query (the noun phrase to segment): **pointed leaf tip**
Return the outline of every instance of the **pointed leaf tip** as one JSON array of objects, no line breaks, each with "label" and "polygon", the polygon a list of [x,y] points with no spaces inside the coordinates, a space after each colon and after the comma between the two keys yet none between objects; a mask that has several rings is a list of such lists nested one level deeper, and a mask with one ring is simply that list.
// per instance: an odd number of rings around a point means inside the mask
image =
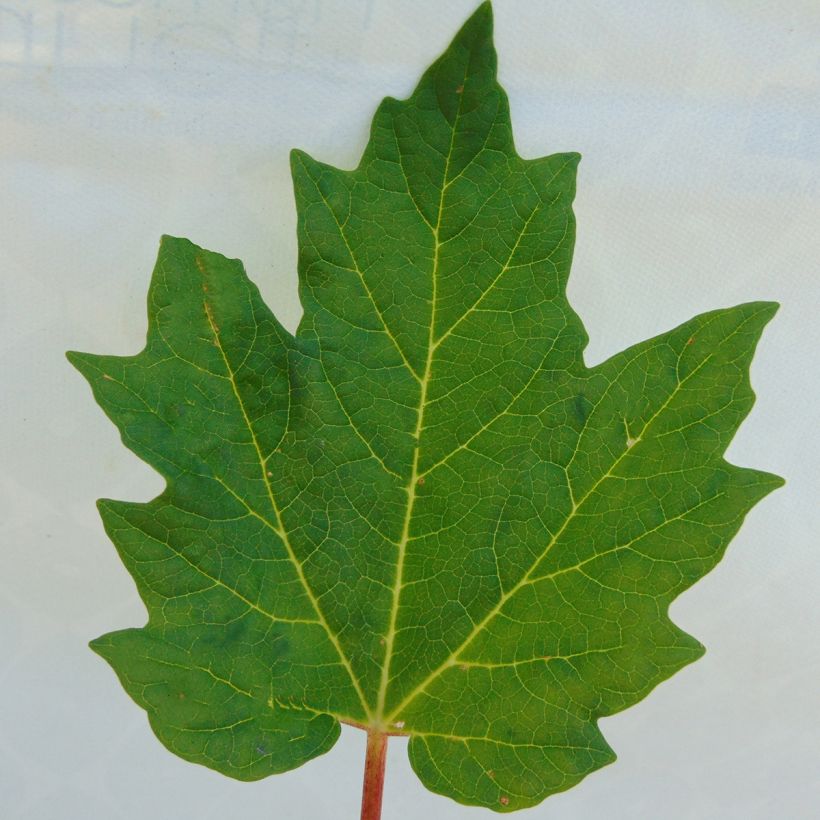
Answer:
[{"label": "pointed leaf tip", "polygon": [[468,19],[465,24],[466,25],[473,23],[477,26],[491,27],[493,23],[493,15],[492,2],[489,0],[484,0],[484,2],[480,3],[473,13]]},{"label": "pointed leaf tip", "polygon": [[760,303],[762,308],[765,310],[765,314],[768,321],[775,316],[781,307],[780,303],[773,301],[761,301]]},{"label": "pointed leaf tip", "polygon": [[491,40],[493,32],[493,15],[491,2],[487,1],[479,5],[470,17],[464,23],[452,40],[452,46],[461,45],[471,48],[485,40]]}]

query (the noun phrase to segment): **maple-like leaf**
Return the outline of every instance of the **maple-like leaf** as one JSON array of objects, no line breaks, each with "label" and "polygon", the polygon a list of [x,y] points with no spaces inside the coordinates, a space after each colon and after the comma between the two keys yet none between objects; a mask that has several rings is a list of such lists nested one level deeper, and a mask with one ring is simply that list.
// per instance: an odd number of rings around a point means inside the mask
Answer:
[{"label": "maple-like leaf", "polygon": [[728,464],[722,454],[753,401],[747,371],[756,341],[777,305],[755,302],[705,314],[589,369],[582,360],[587,334],[564,296],[576,229],[571,209],[578,154],[523,160],[514,150],[507,99],[497,82],[488,3],[474,14],[407,101],[386,98],[378,108],[363,159],[355,171],[340,171],[296,151],[292,158],[298,215],[300,293],[304,314],[295,336],[279,325],[239,263],[172,237],[163,239],[151,286],[147,347],[131,358],[69,353],[128,446],[166,478],[166,490],[149,504],[101,500],[102,520],[148,607],[148,625],[101,636],[92,647],[113,666],[127,691],[146,711],[159,740],[179,756],[247,781],[292,768],[332,748],[342,721],[379,733],[406,733],[412,766],[428,788],[462,801],[504,811],[532,805],[615,759],[596,721],[625,708],[704,652],[700,644],[668,620],[669,602],[714,567],[751,506],[782,482],[773,475]]}]

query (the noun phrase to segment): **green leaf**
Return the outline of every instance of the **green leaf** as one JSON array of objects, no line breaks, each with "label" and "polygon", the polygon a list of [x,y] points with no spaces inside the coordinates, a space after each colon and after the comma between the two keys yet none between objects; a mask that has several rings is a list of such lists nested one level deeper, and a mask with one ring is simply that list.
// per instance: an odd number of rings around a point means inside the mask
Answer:
[{"label": "green leaf", "polygon": [[728,464],[722,454],[754,400],[747,374],[755,343],[777,305],[754,302],[708,313],[588,369],[582,358],[587,334],[564,296],[576,229],[571,209],[578,154],[522,160],[514,150],[507,98],[497,83],[490,6],[483,4],[405,102],[386,98],[378,108],[364,157],[355,171],[340,171],[296,151],[292,158],[298,214],[300,296],[305,313],[294,337],[281,327],[238,263],[174,237],[163,239],[150,290],[148,339],[144,351],[130,358],[69,353],[128,447],[164,475],[167,489],[149,504],[104,500],[98,504],[105,525],[150,612],[148,626],[107,634],[92,643],[148,715],[156,735],[175,754],[247,781],[292,768],[331,749],[341,722],[408,735],[411,765],[427,787],[462,802],[505,811],[532,805],[615,759],[596,721],[625,708],[704,652],[700,644],[668,620],[669,602],[714,567],[751,506],[783,482],[773,475]]}]

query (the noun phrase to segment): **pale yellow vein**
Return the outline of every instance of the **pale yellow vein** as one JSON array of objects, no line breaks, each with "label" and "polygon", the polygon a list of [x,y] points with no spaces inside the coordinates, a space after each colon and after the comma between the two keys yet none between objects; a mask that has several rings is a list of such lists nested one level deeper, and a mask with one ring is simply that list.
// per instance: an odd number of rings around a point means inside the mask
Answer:
[{"label": "pale yellow vein", "polygon": [[[218,327],[213,318],[209,304],[203,299],[203,308],[216,345],[221,354],[232,389],[257,454],[263,480],[271,506],[276,517],[280,538],[322,626],[327,634],[348,674],[366,715],[370,716],[370,709],[358,679],[354,673],[349,660],[343,650],[338,638],[330,627],[321,608],[320,604],[307,579],[302,564],[298,559],[283,524],[280,511],[267,475],[264,457],[252,423],[248,415],[229,360],[221,343]],[[198,259],[198,265],[205,276],[202,260]]]}]

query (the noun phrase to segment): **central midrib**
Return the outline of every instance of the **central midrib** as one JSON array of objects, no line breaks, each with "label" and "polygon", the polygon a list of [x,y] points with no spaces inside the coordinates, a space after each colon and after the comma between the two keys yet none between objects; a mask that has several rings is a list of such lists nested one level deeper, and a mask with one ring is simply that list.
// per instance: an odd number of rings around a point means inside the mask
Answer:
[{"label": "central midrib", "polygon": [[394,650],[396,627],[403,581],[403,571],[417,489],[420,477],[418,471],[421,435],[423,430],[428,388],[436,346],[435,341],[435,327],[437,292],[437,283],[441,245],[439,237],[451,162],[459,119],[461,113],[468,68],[463,76],[458,107],[454,118],[443,172],[436,224],[432,231],[434,243],[431,270],[431,306],[425,367],[420,383],[419,401],[410,479],[405,489],[408,497],[400,540],[397,545],[397,560],[389,624],[385,640],[385,652],[374,718],[378,728],[383,731],[390,729],[384,725],[384,711]]}]

